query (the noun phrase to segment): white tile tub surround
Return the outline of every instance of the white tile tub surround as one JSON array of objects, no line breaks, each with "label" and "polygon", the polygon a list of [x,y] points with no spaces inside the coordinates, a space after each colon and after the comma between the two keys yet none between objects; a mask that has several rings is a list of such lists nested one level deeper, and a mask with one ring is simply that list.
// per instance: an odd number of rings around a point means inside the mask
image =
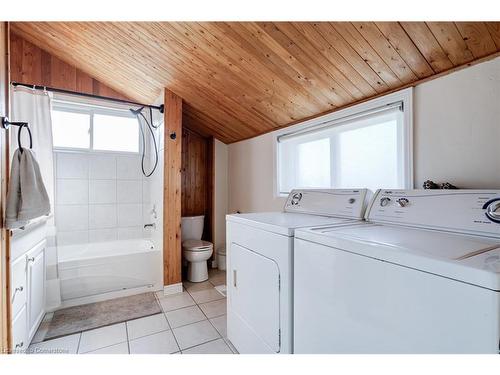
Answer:
[{"label": "white tile tub surround", "polygon": [[90,179],[94,180],[101,179],[116,179],[117,175],[117,160],[115,156],[104,154],[106,153],[100,153],[94,154],[89,156]]},{"label": "white tile tub surround", "polygon": [[55,215],[56,217],[56,224],[58,232],[67,232],[84,231],[88,231],[89,227],[89,205],[56,205]]},{"label": "white tile tub surround", "polygon": [[89,229],[115,228],[117,227],[117,206],[113,204],[99,204],[97,205],[89,205]]},{"label": "white tile tub surround", "polygon": [[[89,179],[89,165],[88,161],[87,156],[79,153],[63,153],[56,152],[55,158],[56,162],[57,176],[54,177],[57,179]],[[59,155],[64,155],[60,157]]]},{"label": "white tile tub surround", "polygon": [[90,179],[88,183],[89,185],[89,204],[93,205],[106,204],[117,204],[117,181],[108,179],[96,180]]},{"label": "white tile tub surround", "polygon": [[[55,215],[58,245],[66,245],[93,242],[154,237],[154,230],[143,228],[144,224],[156,222],[157,228],[161,228],[161,213],[157,211],[162,207],[162,195],[152,188],[154,184],[151,179],[157,180],[162,175],[160,166],[150,179],[143,177],[141,170],[141,156],[121,153],[64,151],[56,149],[55,154],[56,201]],[[156,206],[157,220],[152,217],[152,206]]]},{"label": "white tile tub surround", "polygon": [[56,190],[58,193],[58,203],[62,205],[85,205],[89,204],[89,185],[87,179],[58,179],[57,182]]}]

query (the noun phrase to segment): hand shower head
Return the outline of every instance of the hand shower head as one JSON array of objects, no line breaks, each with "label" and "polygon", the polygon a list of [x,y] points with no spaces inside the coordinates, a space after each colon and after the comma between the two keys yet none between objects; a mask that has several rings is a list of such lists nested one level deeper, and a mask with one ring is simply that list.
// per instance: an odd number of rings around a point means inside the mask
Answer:
[{"label": "hand shower head", "polygon": [[138,115],[141,113],[144,108],[144,106],[140,107],[140,108],[135,110],[131,108],[129,109],[133,114],[137,116]]}]

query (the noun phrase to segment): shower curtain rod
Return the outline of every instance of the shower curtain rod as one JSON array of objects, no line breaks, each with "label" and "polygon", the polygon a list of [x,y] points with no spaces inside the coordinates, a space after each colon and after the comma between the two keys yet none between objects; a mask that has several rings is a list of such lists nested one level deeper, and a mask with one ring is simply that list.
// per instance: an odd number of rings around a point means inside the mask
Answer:
[{"label": "shower curtain rod", "polygon": [[11,82],[12,86],[16,87],[17,86],[21,86],[38,90],[42,90],[73,95],[83,96],[86,97],[111,101],[122,103],[129,104],[156,109],[161,113],[165,112],[164,111],[164,105],[157,106],[153,105],[149,105],[127,100],[97,95],[72,91],[63,89],[54,88],[46,86],[25,84],[26,83]]}]

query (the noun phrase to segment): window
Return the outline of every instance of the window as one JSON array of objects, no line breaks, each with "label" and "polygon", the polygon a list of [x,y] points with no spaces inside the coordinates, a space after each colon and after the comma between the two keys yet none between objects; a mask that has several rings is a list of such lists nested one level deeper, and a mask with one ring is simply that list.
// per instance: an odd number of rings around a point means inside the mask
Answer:
[{"label": "window", "polygon": [[52,111],[52,119],[53,141],[55,148],[80,149],[103,151],[128,152],[139,153],[139,123],[136,117],[132,114],[120,109],[108,108],[55,101]]},{"label": "window", "polygon": [[309,121],[304,125],[295,126],[293,130],[277,136],[277,186],[279,194],[288,194],[293,188],[361,188],[366,187],[372,190],[380,188],[411,188],[411,117],[409,111],[411,107],[410,93],[405,90],[399,99],[395,94],[343,111]]},{"label": "window", "polygon": [[90,143],[89,133],[90,131],[90,113],[81,113],[58,110],[54,110],[52,113],[52,123],[53,141],[54,147],[85,148],[90,148]]},{"label": "window", "polygon": [[118,151],[139,152],[139,130],[137,118],[113,116],[114,115],[107,115],[95,114],[93,124],[93,147],[95,150]]}]

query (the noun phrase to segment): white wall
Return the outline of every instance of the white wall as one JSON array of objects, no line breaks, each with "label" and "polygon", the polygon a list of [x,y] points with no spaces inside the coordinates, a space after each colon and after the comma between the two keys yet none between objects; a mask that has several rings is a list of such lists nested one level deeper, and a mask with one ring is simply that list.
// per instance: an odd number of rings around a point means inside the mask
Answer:
[{"label": "white wall", "polygon": [[215,202],[214,211],[215,220],[214,247],[217,249],[225,245],[226,230],[225,217],[228,212],[228,146],[220,141],[215,140]]},{"label": "white wall", "polygon": [[241,142],[230,144],[228,150],[228,169],[229,201],[228,205],[229,213],[233,213],[237,211],[246,212],[273,211],[282,209],[284,202],[284,198],[277,198],[274,196],[273,175],[273,135],[269,133],[264,135]]},{"label": "white wall", "polygon": [[[414,89],[414,176],[415,186],[419,189],[427,178],[438,182],[448,181],[463,188],[493,188],[500,189],[500,129],[500,57],[496,59],[473,66],[419,85]],[[273,134],[266,134],[255,138],[229,145],[228,154],[229,212],[251,212],[281,210],[285,199],[275,197],[273,184],[274,174]]]},{"label": "white wall", "polygon": [[420,188],[426,179],[451,182],[462,188],[485,188],[500,189],[500,57],[490,61],[473,66],[417,86],[414,95],[414,173],[416,186]]}]

